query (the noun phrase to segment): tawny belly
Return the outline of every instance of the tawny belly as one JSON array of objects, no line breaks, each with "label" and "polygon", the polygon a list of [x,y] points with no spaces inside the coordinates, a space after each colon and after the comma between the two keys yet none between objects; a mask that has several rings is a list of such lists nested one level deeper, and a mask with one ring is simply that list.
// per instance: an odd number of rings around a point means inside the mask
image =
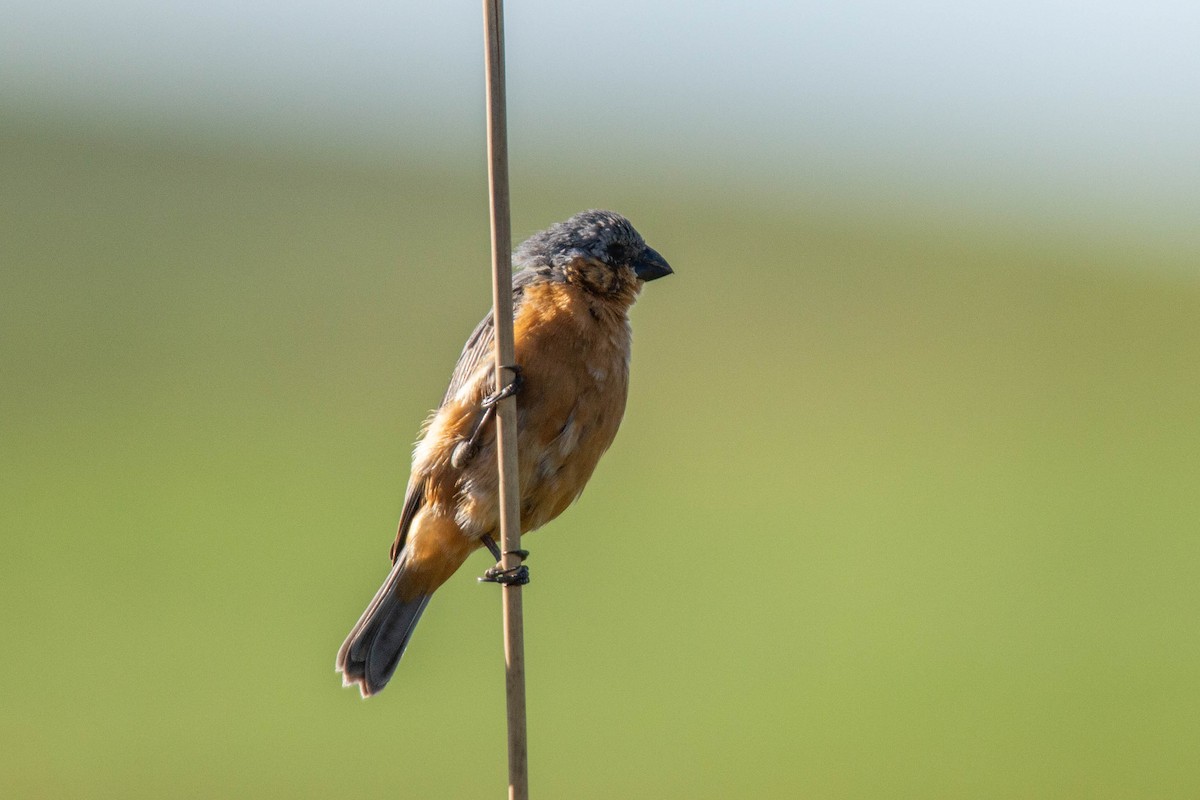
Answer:
[{"label": "tawny belly", "polygon": [[[624,413],[627,395],[627,371],[623,354],[619,361],[614,357],[606,375],[588,367],[589,359],[566,366],[533,360],[525,363],[543,365],[525,369],[523,386],[518,398],[518,450],[522,531],[535,530],[558,516],[580,495],[605,451],[612,444]],[[473,537],[495,532],[498,521],[494,434],[489,430],[475,459],[462,475],[458,498],[458,520],[464,532]]]}]

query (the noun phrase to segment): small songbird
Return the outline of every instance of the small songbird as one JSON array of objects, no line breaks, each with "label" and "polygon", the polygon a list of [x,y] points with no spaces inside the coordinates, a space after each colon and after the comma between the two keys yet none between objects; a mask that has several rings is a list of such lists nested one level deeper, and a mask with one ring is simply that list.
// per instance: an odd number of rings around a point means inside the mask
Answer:
[{"label": "small songbird", "polygon": [[383,584],[339,650],[336,663],[346,686],[358,684],[364,698],[378,692],[387,685],[431,596],[477,548],[486,546],[499,558],[495,542],[499,527],[498,480],[493,406],[498,396],[516,391],[521,532],[533,531],[558,516],[580,495],[600,459],[614,439],[626,405],[632,340],[628,314],[644,283],[673,273],[665,259],[647,244],[626,218],[612,211],[590,209],[529,238],[515,251],[512,293],[517,381],[507,387],[495,387],[493,321],[490,314],[477,326],[462,351],[441,404],[430,416],[415,450],[396,540],[391,550],[392,568]]}]

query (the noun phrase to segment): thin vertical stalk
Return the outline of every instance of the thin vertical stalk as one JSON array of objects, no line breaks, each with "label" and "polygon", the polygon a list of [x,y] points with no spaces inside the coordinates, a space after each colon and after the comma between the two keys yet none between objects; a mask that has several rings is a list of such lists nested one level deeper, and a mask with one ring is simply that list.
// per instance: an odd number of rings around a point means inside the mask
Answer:
[{"label": "thin vertical stalk", "polygon": [[[488,149],[495,344],[496,386],[503,386],[515,379],[515,374],[509,367],[515,363],[512,304],[511,225],[509,194],[503,15],[503,0],[484,0],[485,48],[485,70],[487,101],[487,145]],[[508,734],[509,800],[528,800],[528,763],[526,729],[523,619],[521,585],[502,584]],[[517,421],[516,398],[509,396],[499,402],[496,416],[500,503],[501,508],[500,531],[503,569],[512,569],[520,565],[520,524],[517,443]]]}]

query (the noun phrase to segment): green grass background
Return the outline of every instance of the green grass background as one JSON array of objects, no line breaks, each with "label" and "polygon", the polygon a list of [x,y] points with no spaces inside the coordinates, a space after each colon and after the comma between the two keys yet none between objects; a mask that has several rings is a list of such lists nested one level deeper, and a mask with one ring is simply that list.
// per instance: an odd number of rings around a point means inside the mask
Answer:
[{"label": "green grass background", "polygon": [[[625,426],[578,506],[529,540],[534,581],[526,595],[531,776],[535,796],[568,798],[1116,798],[1200,796],[1200,500],[1200,253],[1134,235],[943,217],[901,198],[852,203],[819,183],[792,193],[661,170],[638,181],[601,164],[514,168],[514,228],[518,238],[588,206],[625,211],[678,272],[648,288],[636,308],[633,383]],[[490,303],[484,162],[338,158],[9,122],[3,127],[0,259],[1,598],[5,644],[0,677],[0,794],[17,798],[502,797],[507,780],[498,592],[473,580],[489,563],[481,554],[436,597],[389,691],[367,703],[338,685],[333,654],[384,575],[413,437],[442,390],[462,341]]]}]

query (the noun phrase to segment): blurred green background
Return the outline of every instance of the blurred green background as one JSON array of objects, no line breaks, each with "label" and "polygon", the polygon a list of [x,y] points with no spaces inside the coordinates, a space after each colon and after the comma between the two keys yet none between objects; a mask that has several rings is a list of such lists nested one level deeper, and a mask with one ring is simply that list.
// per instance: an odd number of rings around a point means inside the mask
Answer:
[{"label": "blurred green background", "polygon": [[[714,135],[668,119],[633,143],[616,135],[535,145],[534,111],[518,103],[513,117],[515,239],[588,206],[624,211],[678,273],[647,288],[634,312],[635,350],[630,407],[619,437],[578,505],[530,540],[534,582],[525,595],[532,793],[566,798],[1194,797],[1200,794],[1200,537],[1200,241],[1189,223],[1196,198],[1156,171],[1132,172],[1098,193],[998,154],[964,177],[949,163],[887,151],[888,129],[866,137],[883,149],[856,169],[854,150],[806,144],[804,126],[771,132],[777,150],[758,152],[733,128]],[[489,563],[481,554],[436,596],[391,687],[368,703],[338,686],[333,654],[384,575],[415,433],[442,391],[463,340],[490,302],[480,88],[453,98],[480,112],[441,139],[409,130],[388,145],[360,118],[343,123],[363,136],[301,136],[273,116],[204,124],[152,98],[137,109],[31,97],[8,76],[0,112],[0,376],[0,584],[7,655],[0,676],[0,794],[6,797],[502,797],[507,780],[498,592],[473,580]]]}]

